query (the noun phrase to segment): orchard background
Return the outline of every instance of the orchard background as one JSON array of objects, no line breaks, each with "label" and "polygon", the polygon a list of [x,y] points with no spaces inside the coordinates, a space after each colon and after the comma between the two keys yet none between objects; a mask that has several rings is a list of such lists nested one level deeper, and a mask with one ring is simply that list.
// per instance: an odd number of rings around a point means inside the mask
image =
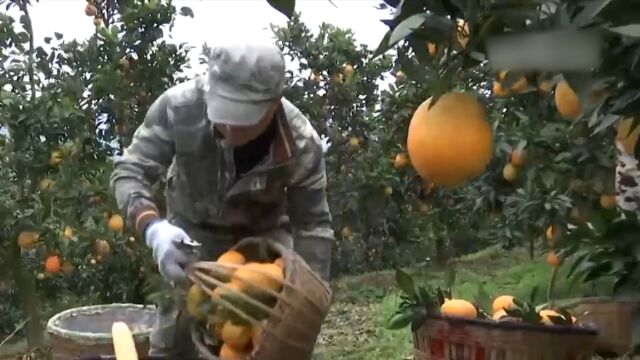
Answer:
[{"label": "orchard background", "polygon": [[[289,0],[268,2],[291,19],[283,26],[272,25],[273,36],[290,61],[288,98],[304,112],[327,143],[328,193],[336,237],[332,267],[336,302],[318,343],[318,359],[398,358],[412,353],[409,333],[386,330],[383,323],[398,304],[392,269],[402,266],[431,282],[447,282],[462,296],[476,297],[480,303],[501,293],[528,294],[555,279],[553,291],[539,291],[537,300],[612,291],[633,293],[632,284],[640,279],[635,242],[617,243],[606,236],[596,245],[562,239],[569,228],[589,223],[605,227],[618,212],[615,195],[616,123],[634,117],[639,110],[640,7],[621,0],[571,1],[543,11],[533,1],[496,7],[485,1],[422,0],[402,3],[390,0],[380,3],[380,18],[390,29],[376,50],[356,42],[353,32],[325,23],[316,31],[303,23]],[[43,329],[48,317],[74,306],[120,302],[155,303],[167,295],[144,242],[123,222],[107,185],[114,157],[127,145],[150,104],[166,89],[187,79],[182,72],[193,49],[165,41],[177,17],[200,17],[188,7],[177,8],[169,1],[93,1],[87,7],[84,21],[93,22],[96,32],[84,41],[68,41],[61,32],[47,35],[48,50],[34,44],[29,0],[0,1],[0,162],[0,355],[13,349],[42,354],[47,347]],[[486,118],[493,132],[491,158],[482,171],[457,187],[442,187],[418,175],[407,152],[407,134],[414,111],[430,96],[437,102],[440,96],[453,90],[474,92],[486,108]],[[602,32],[603,62],[593,71],[502,72],[491,68],[486,60],[484,40],[499,33],[594,28]],[[438,145],[471,163],[482,162],[464,149],[481,138],[467,129],[458,129]],[[578,257],[584,262],[574,266],[583,277],[567,279],[560,264]],[[390,76],[394,80],[383,89],[379,83]],[[161,205],[162,184],[157,185],[158,201]],[[613,250],[603,255],[602,243]]]}]

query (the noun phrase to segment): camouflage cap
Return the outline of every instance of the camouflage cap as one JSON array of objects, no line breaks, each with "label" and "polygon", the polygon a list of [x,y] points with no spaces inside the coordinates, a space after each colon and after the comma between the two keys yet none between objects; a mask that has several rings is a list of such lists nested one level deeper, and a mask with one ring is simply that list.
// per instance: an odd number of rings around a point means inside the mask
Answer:
[{"label": "camouflage cap", "polygon": [[231,125],[248,126],[256,124],[273,104],[277,100],[282,96],[285,82],[285,64],[283,55],[279,48],[273,43],[258,43],[237,42],[226,45],[222,45],[212,48],[209,57],[209,68],[208,72],[209,86],[206,92],[207,115],[211,122]]}]

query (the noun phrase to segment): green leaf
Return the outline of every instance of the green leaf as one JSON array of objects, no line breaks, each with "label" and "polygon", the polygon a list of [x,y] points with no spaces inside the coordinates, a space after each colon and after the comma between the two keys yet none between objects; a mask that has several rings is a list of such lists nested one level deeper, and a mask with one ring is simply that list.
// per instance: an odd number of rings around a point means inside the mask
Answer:
[{"label": "green leaf", "polygon": [[574,20],[574,24],[580,27],[584,26],[603,10],[612,0],[592,0],[587,2],[583,10],[576,16]]},{"label": "green leaf", "polygon": [[388,320],[386,328],[392,330],[396,330],[404,328],[410,325],[414,317],[413,309],[410,308],[404,311],[395,314]]},{"label": "green leaf", "polygon": [[445,272],[445,281],[444,285],[446,288],[450,288],[454,285],[456,277],[456,273],[454,268],[452,267],[448,267]]},{"label": "green leaf", "polygon": [[415,14],[404,20],[399,24],[395,28],[391,34],[388,42],[389,46],[392,46],[409,35],[415,30],[422,26],[426,19],[429,14],[423,13],[419,14]]},{"label": "green leaf", "polygon": [[529,302],[534,303],[535,303],[537,295],[538,295],[539,289],[539,285],[535,285],[532,290],[529,297]]},{"label": "green leaf", "polygon": [[62,34],[58,32],[54,32],[54,35],[57,40],[61,40],[63,38],[63,34]]},{"label": "green leaf", "polygon": [[395,275],[397,284],[400,290],[412,299],[416,299],[417,297],[415,286],[413,279],[409,274],[398,268]]},{"label": "green leaf", "polygon": [[189,7],[184,6],[180,8],[180,15],[183,16],[187,16],[193,18],[194,18],[194,14],[193,10]]},{"label": "green leaf", "polygon": [[293,17],[295,10],[295,0],[267,0],[267,1],[273,8],[277,10],[284,15],[289,19]]},{"label": "green leaf", "polygon": [[379,44],[372,56],[372,58],[375,58],[383,54],[390,49],[389,40],[391,35],[393,31],[392,30],[388,30]]},{"label": "green leaf", "polygon": [[636,37],[640,37],[640,24],[628,24],[630,25],[626,25],[615,27],[611,27],[607,29],[611,31],[620,34],[627,36]]}]

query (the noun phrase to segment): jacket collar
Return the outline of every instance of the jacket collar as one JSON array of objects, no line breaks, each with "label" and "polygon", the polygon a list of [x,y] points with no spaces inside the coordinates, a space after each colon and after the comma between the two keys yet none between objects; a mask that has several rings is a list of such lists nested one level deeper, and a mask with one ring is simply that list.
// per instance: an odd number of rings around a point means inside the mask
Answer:
[{"label": "jacket collar", "polygon": [[277,127],[276,137],[275,138],[271,148],[274,165],[282,164],[290,160],[294,156],[295,143],[291,129],[283,106],[281,105],[276,112],[275,119]]}]

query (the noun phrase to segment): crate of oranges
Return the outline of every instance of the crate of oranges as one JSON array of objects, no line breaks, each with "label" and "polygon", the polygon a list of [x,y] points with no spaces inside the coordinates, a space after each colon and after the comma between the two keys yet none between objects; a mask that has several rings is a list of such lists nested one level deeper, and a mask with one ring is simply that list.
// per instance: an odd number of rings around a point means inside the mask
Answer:
[{"label": "crate of oranges", "polygon": [[203,261],[193,264],[188,271],[192,284],[188,292],[186,304],[188,312],[195,320],[192,329],[192,338],[201,356],[206,359],[249,359],[262,360],[290,358],[295,359],[310,359],[322,324],[330,308],[332,296],[329,288],[298,254],[267,238],[245,238],[215,261]]},{"label": "crate of oranges", "polygon": [[413,339],[415,360],[488,360],[492,359],[511,360],[590,360],[594,350],[594,345],[598,335],[597,329],[580,322],[563,307],[545,305],[533,306],[534,294],[526,301],[507,294],[498,296],[491,300],[489,298],[477,300],[492,308],[484,310],[469,300],[454,296],[451,291],[419,285],[414,282],[411,276],[401,270],[396,270],[396,276],[401,292],[401,301],[398,309],[389,320],[388,329],[400,329],[410,325]]}]

